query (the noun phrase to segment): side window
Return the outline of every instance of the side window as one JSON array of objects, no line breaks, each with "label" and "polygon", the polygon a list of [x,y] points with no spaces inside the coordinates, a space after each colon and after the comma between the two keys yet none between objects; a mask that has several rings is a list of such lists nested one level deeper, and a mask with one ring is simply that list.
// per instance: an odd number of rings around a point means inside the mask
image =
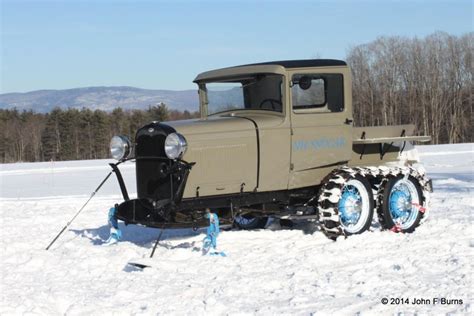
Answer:
[{"label": "side window", "polygon": [[344,109],[343,78],[342,74],[295,74],[292,79],[292,101],[293,109],[305,109],[318,108],[325,112],[342,112]]}]

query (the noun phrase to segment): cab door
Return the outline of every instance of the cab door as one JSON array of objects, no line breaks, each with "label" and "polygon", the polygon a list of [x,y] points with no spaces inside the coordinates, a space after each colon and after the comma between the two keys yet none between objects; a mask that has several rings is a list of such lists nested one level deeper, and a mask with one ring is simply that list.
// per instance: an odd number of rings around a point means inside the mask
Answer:
[{"label": "cab door", "polygon": [[348,162],[351,158],[352,134],[351,78],[347,67],[333,68],[321,68],[309,70],[296,71],[291,74],[290,88],[291,126],[291,157],[289,189],[316,185],[333,169]]}]

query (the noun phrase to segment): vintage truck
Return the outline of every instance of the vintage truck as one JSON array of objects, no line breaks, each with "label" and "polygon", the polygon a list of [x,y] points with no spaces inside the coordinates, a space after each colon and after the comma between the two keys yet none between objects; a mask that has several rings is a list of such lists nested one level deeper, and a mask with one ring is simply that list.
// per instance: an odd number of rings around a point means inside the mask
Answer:
[{"label": "vintage truck", "polygon": [[[383,228],[412,233],[426,214],[431,183],[419,165],[412,141],[425,142],[430,140],[430,136],[413,136],[414,125],[370,127],[353,127],[351,73],[346,62],[339,60],[316,59],[267,62],[220,69],[199,74],[194,81],[198,86],[201,115],[199,119],[163,122],[153,121],[138,130],[132,142],[124,136],[114,136],[111,141],[111,154],[119,162],[111,165],[115,172],[125,201],[118,206],[116,217],[128,224],[138,224],[155,227],[199,227],[207,224],[203,217],[206,207],[217,212],[225,223],[233,223],[242,228],[258,228],[264,225],[267,217],[316,220],[328,237],[334,239],[341,235],[360,234],[370,227],[375,212]],[[137,199],[130,199],[117,165],[129,160],[135,161],[136,171]]]}]

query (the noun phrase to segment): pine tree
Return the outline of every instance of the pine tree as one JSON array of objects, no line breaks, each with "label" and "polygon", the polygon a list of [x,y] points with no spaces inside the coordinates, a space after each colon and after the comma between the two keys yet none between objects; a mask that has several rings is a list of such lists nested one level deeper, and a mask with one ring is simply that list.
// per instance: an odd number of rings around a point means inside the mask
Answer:
[{"label": "pine tree", "polygon": [[80,139],[80,143],[78,145],[81,159],[93,159],[94,153],[94,138],[92,122],[93,118],[93,112],[89,109],[83,108],[80,112],[78,123],[79,129],[79,134],[81,135]]},{"label": "pine tree", "polygon": [[109,134],[110,127],[109,120],[106,112],[100,110],[96,110],[93,114],[93,120],[92,122],[94,138],[94,146],[93,144],[94,152],[94,159],[99,159],[108,158],[108,143],[110,139],[110,132]]},{"label": "pine tree", "polygon": [[149,118],[150,121],[157,121],[162,122],[168,120],[169,115],[169,111],[167,107],[164,103],[160,103],[160,104],[148,107],[147,114]]},{"label": "pine tree", "polygon": [[43,151],[43,155],[45,160],[60,160],[61,142],[61,132],[59,126],[60,118],[63,111],[59,108],[54,108],[50,113],[46,115],[46,123],[44,131],[42,137]]}]

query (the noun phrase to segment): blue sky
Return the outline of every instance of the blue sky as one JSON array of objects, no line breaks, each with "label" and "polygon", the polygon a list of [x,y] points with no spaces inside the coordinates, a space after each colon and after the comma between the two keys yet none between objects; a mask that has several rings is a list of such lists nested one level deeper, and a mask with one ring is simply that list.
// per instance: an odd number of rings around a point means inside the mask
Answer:
[{"label": "blue sky", "polygon": [[197,73],[210,69],[240,64],[283,59],[326,58],[344,58],[349,47],[371,41],[382,35],[414,36],[423,37],[438,30],[458,35],[473,31],[473,1],[251,1],[44,1],[1,0],[1,70],[0,93],[28,91],[42,89],[60,89],[91,86],[132,86],[154,89],[195,89],[192,81]]}]

